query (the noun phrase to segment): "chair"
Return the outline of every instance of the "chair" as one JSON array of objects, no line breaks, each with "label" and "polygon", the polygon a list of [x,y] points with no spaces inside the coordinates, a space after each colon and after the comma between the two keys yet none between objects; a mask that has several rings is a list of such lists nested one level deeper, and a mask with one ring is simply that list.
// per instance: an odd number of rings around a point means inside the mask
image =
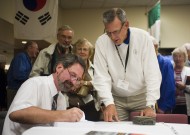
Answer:
[{"label": "chair", "polygon": [[[156,114],[156,122],[160,122],[171,123],[177,123],[184,124],[188,124],[188,119],[187,115],[183,114]],[[139,116],[140,114],[140,112],[131,112],[129,118],[130,121],[132,121],[134,116]]]},{"label": "chair", "polygon": [[7,111],[0,111],[0,134],[2,134],[3,127],[5,118],[7,113]]}]

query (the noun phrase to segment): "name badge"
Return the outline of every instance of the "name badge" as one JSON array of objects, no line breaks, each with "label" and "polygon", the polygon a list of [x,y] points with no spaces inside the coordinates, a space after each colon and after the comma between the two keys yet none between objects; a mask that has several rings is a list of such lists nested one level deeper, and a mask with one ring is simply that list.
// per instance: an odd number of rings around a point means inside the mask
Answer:
[{"label": "name badge", "polygon": [[129,82],[128,81],[119,79],[117,83],[117,87],[124,90],[128,90],[129,84]]}]

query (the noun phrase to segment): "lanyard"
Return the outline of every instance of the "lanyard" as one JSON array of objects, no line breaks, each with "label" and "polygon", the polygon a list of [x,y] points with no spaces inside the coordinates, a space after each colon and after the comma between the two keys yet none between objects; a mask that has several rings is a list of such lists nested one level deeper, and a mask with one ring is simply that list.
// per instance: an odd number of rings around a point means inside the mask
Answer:
[{"label": "lanyard", "polygon": [[128,47],[125,61],[125,67],[124,65],[121,58],[119,51],[116,45],[115,45],[118,55],[123,66],[125,70],[125,74],[126,73],[126,69],[128,61],[129,53],[129,46],[130,48],[129,44]]}]

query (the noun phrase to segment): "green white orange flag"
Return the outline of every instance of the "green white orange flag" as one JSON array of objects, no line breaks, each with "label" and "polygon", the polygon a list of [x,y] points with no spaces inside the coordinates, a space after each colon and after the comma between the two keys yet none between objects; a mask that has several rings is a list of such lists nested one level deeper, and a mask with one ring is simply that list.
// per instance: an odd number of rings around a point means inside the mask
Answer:
[{"label": "green white orange flag", "polygon": [[160,11],[161,7],[160,5],[160,1],[158,1],[155,5],[148,13],[148,22],[149,32],[151,36],[155,37],[158,42],[160,42],[160,23],[161,25],[160,16]]}]

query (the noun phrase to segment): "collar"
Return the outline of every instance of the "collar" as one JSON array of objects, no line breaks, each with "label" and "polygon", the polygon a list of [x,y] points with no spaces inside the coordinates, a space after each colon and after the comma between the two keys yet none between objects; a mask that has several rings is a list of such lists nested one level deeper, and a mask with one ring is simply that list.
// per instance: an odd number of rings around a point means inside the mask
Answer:
[{"label": "collar", "polygon": [[94,69],[94,66],[90,60],[88,60],[89,66],[89,68]]},{"label": "collar", "polygon": [[130,29],[128,27],[127,33],[127,37],[124,41],[125,44],[129,45],[130,39]]},{"label": "collar", "polygon": [[51,96],[53,97],[59,92],[56,87],[54,81],[53,74],[52,74],[48,76],[49,80],[48,78],[48,84],[51,91]]}]

